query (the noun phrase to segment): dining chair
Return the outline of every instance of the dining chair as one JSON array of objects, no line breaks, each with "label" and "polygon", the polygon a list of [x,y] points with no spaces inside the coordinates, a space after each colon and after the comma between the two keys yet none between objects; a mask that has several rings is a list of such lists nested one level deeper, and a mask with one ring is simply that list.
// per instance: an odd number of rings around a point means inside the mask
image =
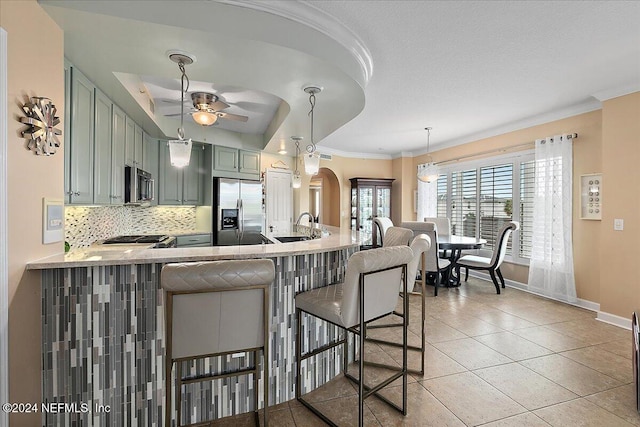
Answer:
[{"label": "dining chair", "polygon": [[[415,280],[418,270],[422,262],[424,254],[428,251],[431,245],[430,238],[422,233],[412,239],[410,247],[413,253],[413,257],[407,268],[407,287],[409,295],[416,284],[420,284],[422,301],[421,312],[422,321],[421,336],[421,346],[408,345],[409,350],[421,351],[421,362],[420,369],[408,369],[408,372],[424,375],[424,358],[426,343],[425,320],[426,320],[425,301],[426,290],[425,287],[425,276],[423,273],[420,280]],[[368,330],[402,326],[402,324],[396,322],[382,324],[368,325],[365,330],[365,339],[371,342],[399,347],[403,346],[395,341],[390,341],[379,338],[374,338],[366,335]],[[365,362],[366,364],[385,368],[389,368],[389,366],[384,364],[369,362]],[[399,291],[402,298],[405,298],[401,282]],[[393,311],[394,315],[402,317],[403,313]],[[410,306],[407,306],[407,318],[410,320],[409,316]]]},{"label": "dining chair", "polygon": [[[465,276],[465,282],[468,278],[468,269],[481,270],[487,270],[491,277],[492,281],[495,286],[497,294],[500,294],[500,285],[505,289],[505,283],[500,267],[505,257],[508,240],[512,232],[519,229],[519,222],[512,221],[505,224],[498,233],[491,258],[474,255],[465,255],[459,258],[456,262],[455,268],[458,277],[460,277],[460,268],[463,267],[467,269]],[[500,283],[498,282],[499,277]]]},{"label": "dining chair", "polygon": [[[296,333],[296,399],[329,425],[336,426],[333,422],[302,395],[302,362],[323,352],[343,345],[343,370],[345,377],[358,385],[358,426],[364,426],[364,400],[374,394],[406,416],[407,411],[407,350],[408,316],[403,316],[402,329],[403,356],[401,365],[392,376],[374,386],[365,384],[364,365],[364,339],[359,339],[358,378],[348,373],[348,333],[360,336],[366,329],[366,324],[394,312],[399,300],[398,287],[389,285],[402,282],[403,293],[407,293],[407,265],[411,262],[413,254],[408,245],[378,248],[357,252],[349,258],[343,282],[299,293],[295,298],[297,328]],[[308,335],[302,331],[302,313],[325,321],[341,329],[344,333],[338,340],[314,349],[310,342],[306,347],[306,353],[302,354],[302,338]],[[400,406],[378,393],[383,388],[402,377],[402,405]],[[408,313],[408,298],[403,298],[403,313]],[[307,365],[308,369],[315,365]]]},{"label": "dining chair", "polygon": [[437,225],[433,222],[408,221],[402,223],[402,226],[412,230],[415,234],[419,233],[424,234],[429,237],[431,244],[430,248],[424,255],[424,266],[422,270],[426,276],[427,283],[434,285],[434,296],[437,296],[439,283],[448,283],[450,275],[451,262],[447,259],[440,259],[438,247],[438,230]]},{"label": "dining chair", "polygon": [[[255,409],[255,424],[260,425],[258,413],[259,403],[258,395],[259,353],[261,349],[263,362],[262,366],[264,414],[263,425],[268,426],[269,378],[269,365],[268,361],[270,288],[275,276],[274,263],[269,259],[254,259],[250,260],[233,260],[166,264],[161,271],[161,285],[165,292],[165,341],[166,345],[165,362],[165,426],[170,427],[172,423],[172,413],[176,411],[175,426],[183,425],[182,403],[183,385],[233,376],[252,375]],[[197,363],[205,358],[221,356],[244,352],[253,352],[253,365],[235,371],[212,373],[196,377],[183,375],[183,363],[190,361]],[[172,409],[172,371],[175,364],[175,407]]]},{"label": "dining chair", "polygon": [[[447,237],[451,235],[451,220],[447,217],[424,217],[424,222],[432,222],[436,224],[436,231],[440,237],[447,236]],[[439,250],[439,254],[440,258],[447,259],[450,257],[446,250]]]},{"label": "dining chair", "polygon": [[414,234],[413,231],[406,228],[393,226],[387,229],[383,243],[383,247],[402,246],[408,246]]},{"label": "dining chair", "polygon": [[386,217],[375,217],[373,221],[377,230],[378,235],[380,236],[380,242],[374,241],[374,245],[379,247],[384,245],[384,237],[387,231],[391,227],[393,227],[393,223],[390,218]]}]

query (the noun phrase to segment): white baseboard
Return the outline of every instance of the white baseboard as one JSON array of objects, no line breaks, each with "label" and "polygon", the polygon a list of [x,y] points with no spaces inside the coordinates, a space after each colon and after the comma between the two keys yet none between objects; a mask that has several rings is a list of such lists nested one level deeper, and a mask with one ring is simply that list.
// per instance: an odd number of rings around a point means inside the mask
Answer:
[{"label": "white baseboard", "polygon": [[605,312],[599,311],[598,312],[596,320],[626,329],[631,331],[632,325],[631,318],[626,318]]},{"label": "white baseboard", "polygon": [[[617,316],[606,313],[600,312],[600,304],[595,302],[578,298],[575,303],[573,303],[550,297],[529,290],[528,285],[523,283],[514,281],[509,279],[505,279],[505,286],[517,289],[545,298],[564,303],[585,309],[596,312],[597,314],[597,319],[618,326],[630,329],[631,321]],[[490,274],[475,270],[470,270],[468,275],[491,282]],[[622,320],[626,320],[628,323],[628,327],[618,321],[617,322],[610,318],[616,318]],[[604,320],[601,318],[601,314],[606,315],[608,320]]]}]

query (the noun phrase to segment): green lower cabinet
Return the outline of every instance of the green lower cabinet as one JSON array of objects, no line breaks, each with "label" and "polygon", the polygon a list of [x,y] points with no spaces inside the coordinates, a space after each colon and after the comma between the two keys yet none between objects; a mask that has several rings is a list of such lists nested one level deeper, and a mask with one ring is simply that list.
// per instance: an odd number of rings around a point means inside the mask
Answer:
[{"label": "green lower cabinet", "polygon": [[192,144],[191,159],[189,165],[183,168],[177,168],[172,166],[170,162],[169,149],[166,143],[161,142],[160,147],[159,193],[158,198],[158,204],[165,205],[204,205],[204,180],[209,178],[204,169],[204,155],[202,144]]}]

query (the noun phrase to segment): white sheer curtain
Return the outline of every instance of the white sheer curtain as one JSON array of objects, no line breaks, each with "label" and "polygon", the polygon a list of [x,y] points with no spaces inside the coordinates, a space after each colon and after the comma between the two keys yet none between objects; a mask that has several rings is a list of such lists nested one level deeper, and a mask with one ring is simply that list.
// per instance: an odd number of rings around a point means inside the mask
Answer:
[{"label": "white sheer curtain", "polygon": [[418,221],[422,221],[426,217],[437,217],[437,181],[427,183],[417,180],[418,184],[417,219]]},{"label": "white sheer curtain", "polygon": [[576,298],[575,282],[573,264],[572,235],[572,141],[565,134],[535,141],[535,166],[534,211],[531,260],[529,268],[528,287],[531,291],[567,302],[574,302]]}]

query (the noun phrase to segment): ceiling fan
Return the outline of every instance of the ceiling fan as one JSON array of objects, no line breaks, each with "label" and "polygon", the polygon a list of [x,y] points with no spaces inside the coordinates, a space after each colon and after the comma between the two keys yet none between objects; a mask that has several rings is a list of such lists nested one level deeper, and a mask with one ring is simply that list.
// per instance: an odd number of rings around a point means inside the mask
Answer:
[{"label": "ceiling fan", "polygon": [[[249,117],[221,111],[230,107],[230,105],[220,100],[217,95],[206,92],[193,92],[191,96],[193,104],[193,109],[190,113],[195,122],[204,126],[209,126],[215,124],[219,118],[228,120],[246,122]],[[179,116],[182,114],[170,114],[166,117]]]}]

